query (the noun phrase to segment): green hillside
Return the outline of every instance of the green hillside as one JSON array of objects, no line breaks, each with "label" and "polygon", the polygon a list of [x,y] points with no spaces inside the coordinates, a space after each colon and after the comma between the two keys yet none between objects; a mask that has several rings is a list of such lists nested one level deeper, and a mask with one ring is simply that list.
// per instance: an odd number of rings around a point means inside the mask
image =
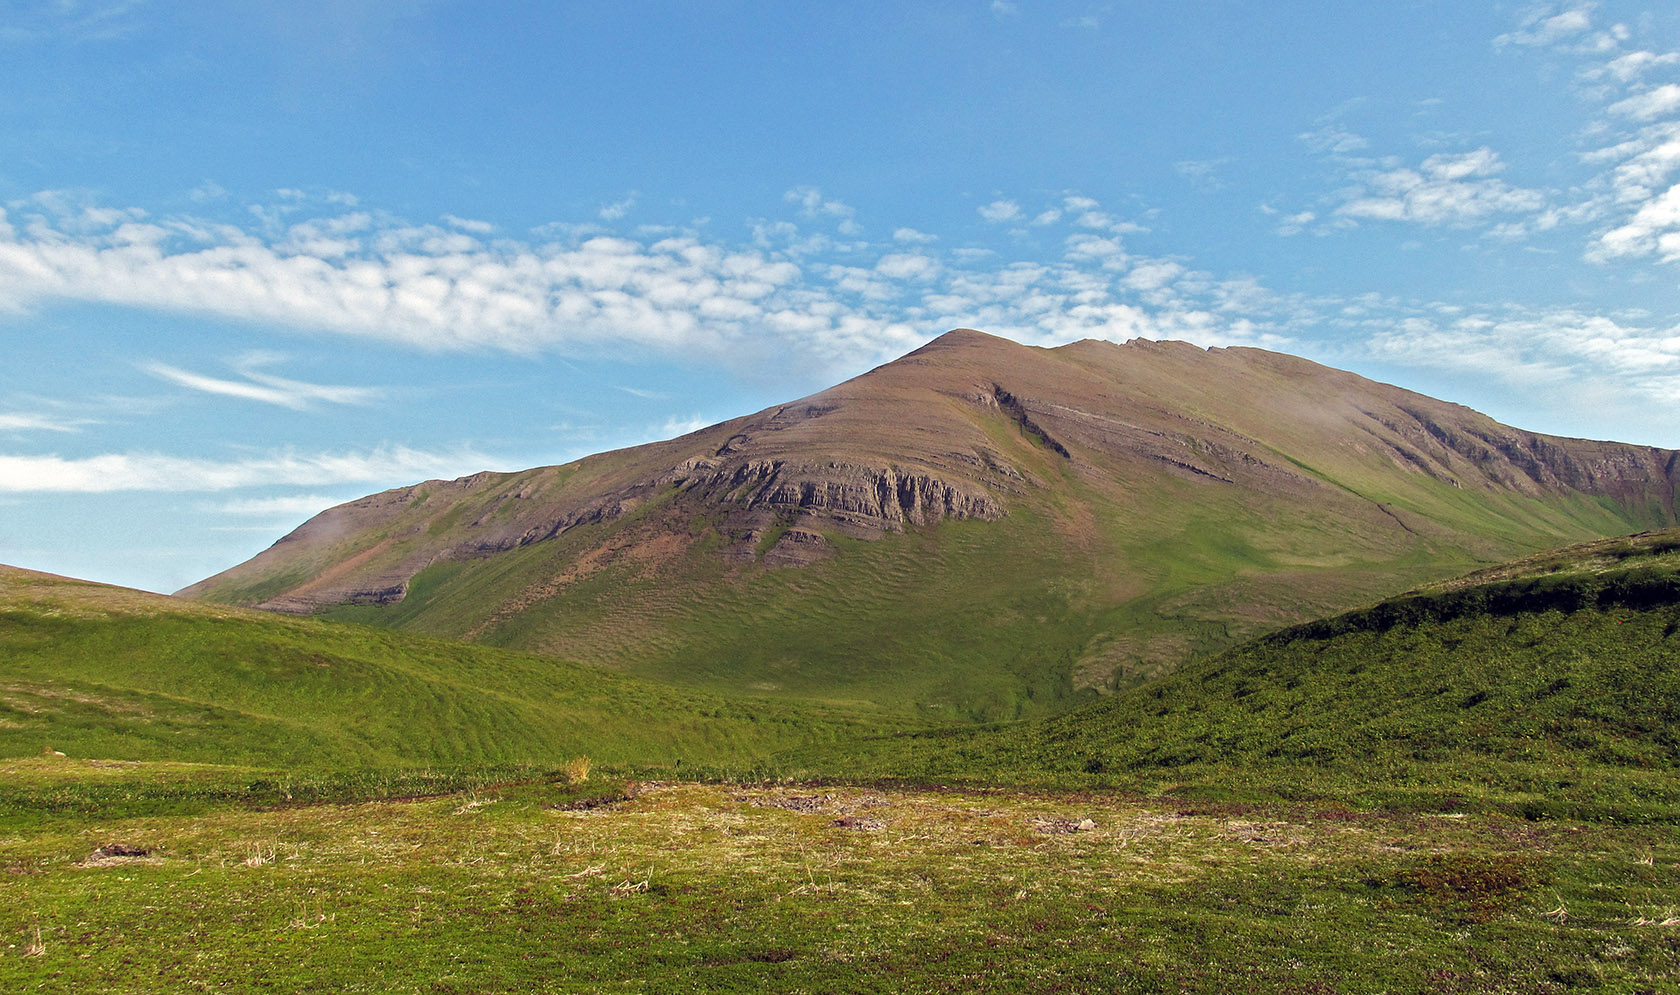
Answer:
[{"label": "green hillside", "polygon": [[1188,667],[1164,679],[1042,723],[898,736],[835,754],[807,753],[800,759],[814,769],[844,769],[857,776],[1119,787],[1133,791],[1253,800],[1285,798],[1443,808],[1490,806],[1521,814],[1637,818],[1680,815],[1680,532],[1672,530],[1545,554],[1343,615],[1279,632]]},{"label": "green hillside", "polygon": [[0,756],[30,756],[54,749],[74,757],[208,762],[327,769],[534,764],[557,767],[580,754],[611,765],[747,764],[790,746],[883,727],[876,717],[816,705],[796,712],[776,703],[737,701],[658,685],[552,659],[361,627],[210,606],[0,566]]},{"label": "green hillside", "polygon": [[1675,455],[1667,450],[1534,435],[1463,408],[1292,357],[1250,349],[1202,350],[1184,343],[1080,343],[1040,350],[971,331],[955,331],[900,359],[826,391],[675,439],[509,474],[489,473],[386,491],[327,510],[252,559],[182,592],[207,601],[328,617],[574,660],[711,692],[890,708],[909,720],[994,721],[1047,716],[1256,636],[1558,544],[1675,525]]},{"label": "green hillside", "polygon": [[[1149,531],[1130,528],[1122,504],[1069,474],[1058,494],[1085,522],[1044,495],[1023,495],[1008,518],[997,522],[949,521],[865,541],[830,535],[838,556],[795,569],[768,569],[719,557],[726,538],[718,523],[676,505],[646,510],[639,521],[586,526],[558,539],[487,558],[440,564],[417,574],[402,603],[331,608],[326,617],[581,659],[647,678],[731,694],[747,693],[903,707],[910,716],[943,721],[1040,717],[1066,709],[1084,697],[1147,680],[1181,663],[1274,629],[1564,540],[1626,531],[1641,524],[1623,512],[1577,498],[1491,500],[1454,507],[1444,492],[1436,516],[1455,523],[1455,535],[1480,535],[1479,559],[1459,539],[1363,537],[1316,508],[1164,477],[1143,500],[1154,510]],[[504,610],[601,544],[625,542],[624,532],[683,533],[688,548],[654,568],[632,559],[610,563],[572,584],[557,585],[530,610]]]}]

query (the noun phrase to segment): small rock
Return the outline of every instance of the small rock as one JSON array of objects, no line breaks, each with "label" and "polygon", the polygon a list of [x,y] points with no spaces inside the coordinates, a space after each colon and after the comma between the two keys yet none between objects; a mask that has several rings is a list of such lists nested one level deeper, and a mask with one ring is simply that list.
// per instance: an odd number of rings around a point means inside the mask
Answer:
[{"label": "small rock", "polygon": [[1086,818],[1078,822],[1074,828],[1078,831],[1090,831],[1096,829],[1096,824],[1092,819]]}]

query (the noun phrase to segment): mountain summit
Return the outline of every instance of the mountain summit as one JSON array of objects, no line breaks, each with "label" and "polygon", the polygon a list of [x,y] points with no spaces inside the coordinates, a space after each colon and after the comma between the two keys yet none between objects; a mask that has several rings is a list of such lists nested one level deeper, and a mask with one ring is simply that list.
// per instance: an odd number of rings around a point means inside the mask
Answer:
[{"label": "mountain summit", "polygon": [[1680,465],[1673,450],[1551,437],[1510,428],[1472,410],[1275,352],[1139,340],[1121,344],[1089,340],[1045,350],[960,328],[887,365],[811,396],[666,441],[513,474],[488,473],[387,491],[325,511],[251,560],[182,591],[185,596],[291,612],[314,612],[558,654],[672,679],[747,690],[840,697],[989,717],[1049,710],[1080,689],[1108,689],[1256,632],[1366,602],[1474,566],[1567,541],[1675,523]]}]

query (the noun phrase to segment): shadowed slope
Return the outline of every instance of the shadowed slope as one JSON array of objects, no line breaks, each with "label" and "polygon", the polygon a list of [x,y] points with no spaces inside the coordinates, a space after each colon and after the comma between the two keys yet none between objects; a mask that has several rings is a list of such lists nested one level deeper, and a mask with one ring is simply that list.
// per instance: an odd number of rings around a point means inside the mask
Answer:
[{"label": "shadowed slope", "polygon": [[1054,708],[1079,690],[1119,687],[1233,640],[1562,541],[1674,522],[1676,455],[1668,450],[1547,437],[1509,428],[1467,409],[1287,356],[1251,349],[1204,350],[1182,343],[1088,341],[1043,350],[960,329],[899,360],[826,391],[676,439],[513,474],[487,474],[384,492],[325,512],[254,559],[181,592],[194,597],[287,611],[333,611],[343,617],[583,659],[670,679],[724,687],[907,703],[946,714],[1007,716]]}]

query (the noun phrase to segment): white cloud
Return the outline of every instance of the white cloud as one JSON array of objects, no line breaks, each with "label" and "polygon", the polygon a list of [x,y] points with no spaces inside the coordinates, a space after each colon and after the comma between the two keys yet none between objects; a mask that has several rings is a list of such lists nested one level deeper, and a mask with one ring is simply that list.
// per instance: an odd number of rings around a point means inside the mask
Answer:
[{"label": "white cloud", "polygon": [[1622,204],[1636,204],[1654,196],[1676,170],[1680,170],[1680,122],[1664,122],[1644,128],[1633,138],[1589,155],[1588,161],[1620,161],[1610,173],[1609,184],[1615,201]]},{"label": "white cloud", "polygon": [[1491,177],[1505,168],[1493,150],[1485,147],[1461,155],[1439,154],[1428,158],[1416,169],[1365,170],[1354,175],[1360,184],[1334,212],[1346,218],[1411,222],[1431,226],[1465,226],[1479,222],[1491,215],[1540,212],[1546,205],[1546,195],[1537,190],[1513,187]]},{"label": "white cloud", "polygon": [[299,517],[312,516],[330,507],[355,499],[356,495],[345,497],[329,497],[316,494],[232,500],[209,506],[208,510],[231,515],[262,517]]},{"label": "white cloud", "polygon": [[599,210],[598,215],[603,221],[616,221],[626,216],[635,205],[637,201],[637,193],[632,193],[623,199],[604,206]]},{"label": "white cloud", "polygon": [[982,206],[977,209],[980,216],[985,220],[992,223],[1003,223],[1020,218],[1021,212],[1019,205],[1011,200],[999,199]]},{"label": "white cloud", "polygon": [[254,369],[241,370],[246,379],[242,381],[224,380],[187,371],[159,362],[149,362],[139,365],[143,371],[181,386],[208,393],[256,401],[301,411],[311,408],[315,402],[338,404],[370,404],[380,399],[384,392],[377,388],[319,385],[266,374]]},{"label": "white cloud", "polygon": [[1654,67],[1680,63],[1680,53],[1670,52],[1659,54],[1644,50],[1625,53],[1609,61],[1604,67],[1608,73],[1624,83],[1633,81],[1643,76],[1646,71]]},{"label": "white cloud", "polygon": [[[530,244],[502,241],[489,246],[461,233],[358,213],[299,222],[268,238],[261,232],[186,218],[137,219],[130,213],[68,208],[59,213],[38,207],[24,216],[0,216],[0,310],[18,311],[51,300],[79,300],[377,337],[433,350],[494,348],[527,353],[549,348],[586,349],[631,343],[666,349],[715,348],[749,335],[770,312],[819,304],[825,293],[800,288],[801,267],[781,253],[720,247],[687,235],[640,241],[605,235]],[[815,208],[836,217],[842,205],[820,200]]]},{"label": "white cloud", "polygon": [[846,235],[855,235],[861,230],[854,219],[856,213],[854,208],[838,200],[825,198],[816,187],[799,187],[785,192],[784,200],[799,206],[800,213],[807,218],[833,218],[838,220],[837,230]]},{"label": "white cloud", "polygon": [[1207,159],[1180,161],[1174,164],[1176,171],[1187,180],[1194,188],[1203,192],[1215,192],[1224,188],[1225,184],[1219,174],[1222,169],[1235,161],[1232,157],[1219,157]]},{"label": "white cloud", "polygon": [[0,431],[9,432],[38,431],[48,431],[65,433],[79,431],[81,425],[87,424],[86,420],[65,420],[35,413],[20,412],[0,413]]},{"label": "white cloud", "polygon": [[48,492],[99,493],[130,491],[181,492],[209,492],[271,485],[314,486],[381,481],[409,481],[423,477],[455,477],[484,469],[490,460],[474,452],[431,453],[398,446],[366,452],[303,454],[281,452],[230,461],[178,457],[155,453],[117,453],[81,458],[0,455],[0,493]]},{"label": "white cloud", "polygon": [[1002,18],[1014,15],[1018,13],[1018,5],[1008,0],[991,0],[990,9],[995,16]]},{"label": "white cloud", "polygon": [[1680,262],[1680,183],[1668,188],[1664,193],[1643,203],[1633,216],[1620,225],[1603,233],[1587,253],[1590,260],[1601,261],[1621,257],[1639,257],[1655,253],[1663,262]]},{"label": "white cloud", "polygon": [[480,220],[463,218],[450,214],[443,214],[440,219],[452,227],[477,235],[488,235],[494,232],[495,226],[488,222]]},{"label": "white cloud", "polygon": [[1589,30],[1591,26],[1591,11],[1594,4],[1577,4],[1554,14],[1556,8],[1544,7],[1534,12],[1524,19],[1517,31],[1498,36],[1495,40],[1496,45],[1548,46],[1578,35]]},{"label": "white cloud", "polygon": [[1151,291],[1160,289],[1175,280],[1185,272],[1185,268],[1176,262],[1165,260],[1155,260],[1139,263],[1129,271],[1123,281],[1125,285],[1133,289]]},{"label": "white cloud", "polygon": [[899,227],[892,233],[895,241],[912,244],[926,244],[937,241],[937,236],[919,231],[908,227]]},{"label": "white cloud", "polygon": [[715,423],[697,415],[686,418],[674,416],[667,419],[656,431],[658,438],[663,439],[673,438],[688,434],[706,428]]},{"label": "white cloud", "polygon": [[884,256],[878,261],[875,268],[876,272],[890,280],[902,280],[925,279],[938,271],[938,264],[934,259],[919,253],[896,253]]},{"label": "white cloud", "polygon": [[1277,229],[1279,234],[1287,236],[1297,234],[1304,230],[1306,226],[1317,220],[1317,214],[1313,211],[1308,210],[1283,216]]},{"label": "white cloud", "polygon": [[1339,156],[1344,157],[1367,148],[1369,144],[1368,140],[1340,125],[1331,124],[1311,132],[1306,132],[1297,136],[1313,154]]},{"label": "white cloud", "polygon": [[1371,332],[1362,346],[1370,356],[1407,365],[1481,374],[1523,387],[1612,380],[1622,390],[1665,402],[1680,388],[1680,327],[1651,326],[1571,309],[1533,311],[1513,308],[1500,312],[1467,312],[1464,308],[1435,305],[1400,318],[1380,303],[1376,311],[1364,314],[1360,325]]},{"label": "white cloud", "polygon": [[1640,93],[1613,104],[1608,109],[1610,113],[1643,121],[1647,121],[1666,116],[1680,109],[1680,85],[1669,83]]}]

